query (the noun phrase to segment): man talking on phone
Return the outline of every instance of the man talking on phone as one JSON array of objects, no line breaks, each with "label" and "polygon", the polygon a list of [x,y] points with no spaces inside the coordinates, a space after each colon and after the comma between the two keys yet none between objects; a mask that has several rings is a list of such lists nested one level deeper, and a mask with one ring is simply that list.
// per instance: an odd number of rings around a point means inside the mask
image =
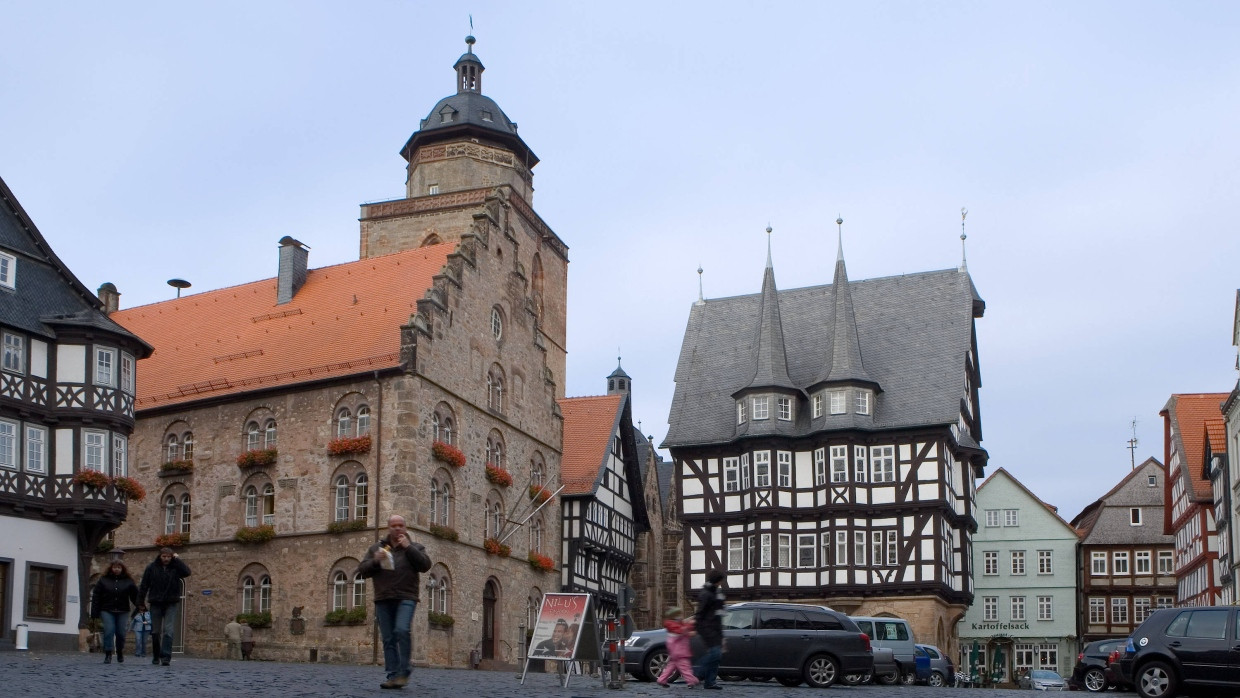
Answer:
[{"label": "man talking on phone", "polygon": [[379,687],[385,689],[399,689],[407,685],[411,671],[411,624],[419,597],[420,573],[428,571],[432,564],[423,545],[410,541],[404,517],[393,514],[388,521],[388,535],[371,546],[359,566],[360,575],[373,579],[375,612],[383,643],[386,679]]}]

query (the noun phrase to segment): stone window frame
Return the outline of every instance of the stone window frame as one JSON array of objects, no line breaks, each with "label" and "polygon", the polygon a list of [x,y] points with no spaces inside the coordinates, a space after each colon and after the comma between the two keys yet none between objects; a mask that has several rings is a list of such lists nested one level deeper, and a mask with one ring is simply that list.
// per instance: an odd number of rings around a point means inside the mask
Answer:
[{"label": "stone window frame", "polygon": [[[275,524],[275,492],[274,481],[264,472],[255,472],[244,480],[239,489],[242,508],[242,522],[244,526],[251,527]],[[255,518],[252,523],[248,512],[248,492],[252,487],[255,491],[256,509]],[[271,510],[269,514],[265,509],[267,488],[271,488]],[[269,515],[271,520],[266,520]]]},{"label": "stone window frame", "polygon": [[505,508],[503,496],[497,489],[493,489],[487,494],[484,504],[483,514],[484,522],[484,538],[499,538],[503,531],[504,514]]},{"label": "stone window frame", "polygon": [[334,438],[349,438],[363,436],[369,434],[372,427],[371,418],[371,412],[365,395],[356,391],[347,393],[337,400],[334,406],[332,414],[332,433]]},{"label": "stone window frame", "polygon": [[452,475],[447,468],[440,467],[432,476],[430,487],[431,503],[428,509],[429,523],[443,526],[452,527],[453,517],[455,513],[454,498],[455,488]]},{"label": "stone window frame", "polygon": [[543,549],[545,527],[541,513],[530,519],[529,523],[528,542],[528,551],[532,553],[542,553]]},{"label": "stone window frame", "polygon": [[532,485],[540,486],[544,486],[546,482],[546,464],[544,456],[536,449],[532,454],[530,460],[530,479]]},{"label": "stone window frame", "polygon": [[253,562],[246,565],[238,576],[237,581],[237,597],[240,603],[240,613],[257,613],[270,612],[274,586],[273,580],[269,570],[263,563]]},{"label": "stone window frame", "polygon": [[[355,589],[356,581],[359,577],[359,567],[360,563],[356,558],[344,557],[335,562],[327,575],[328,585],[328,611],[347,610],[360,606],[364,607],[365,601],[364,595],[359,602]],[[338,578],[343,576],[343,605],[337,605]]]},{"label": "stone window frame", "polygon": [[543,597],[543,593],[538,586],[532,587],[527,595],[526,606],[526,626],[527,632],[531,632],[536,625],[538,616],[541,609]]},{"label": "stone window frame", "polygon": [[435,563],[428,573],[426,588],[429,611],[450,615],[453,604],[453,592],[452,575],[444,563]]},{"label": "stone window frame", "polygon": [[192,503],[191,493],[185,484],[178,482],[168,485],[163,491],[159,499],[164,534],[175,533],[190,533],[190,528],[185,519],[185,508]]},{"label": "stone window frame", "polygon": [[492,429],[487,438],[485,455],[486,453],[485,464],[506,470],[506,464],[507,452],[505,440],[501,432],[497,429]]},{"label": "stone window frame", "polygon": [[504,338],[504,331],[506,323],[506,319],[505,314],[501,305],[497,304],[492,306],[489,323],[490,334],[497,343],[502,343]]},{"label": "stone window frame", "polygon": [[260,406],[251,411],[243,421],[242,438],[242,452],[278,448],[278,422],[275,410],[267,406]]},{"label": "stone window frame", "polygon": [[501,413],[505,412],[505,395],[506,373],[500,363],[493,363],[488,370],[485,381],[487,392],[487,405],[488,409]]},{"label": "stone window frame", "polygon": [[[336,467],[329,479],[329,497],[332,522],[337,522],[368,518],[369,512],[369,479],[364,465],[354,459],[342,463]],[[344,480],[345,504],[345,517],[339,516],[340,480]],[[363,507],[359,507],[359,482],[365,486]],[[364,515],[358,515],[359,508],[365,508]]]},{"label": "stone window frame", "polygon": [[459,424],[456,418],[454,409],[447,402],[441,401],[433,409],[431,417],[432,431],[432,440],[451,445],[455,445],[459,439]]}]

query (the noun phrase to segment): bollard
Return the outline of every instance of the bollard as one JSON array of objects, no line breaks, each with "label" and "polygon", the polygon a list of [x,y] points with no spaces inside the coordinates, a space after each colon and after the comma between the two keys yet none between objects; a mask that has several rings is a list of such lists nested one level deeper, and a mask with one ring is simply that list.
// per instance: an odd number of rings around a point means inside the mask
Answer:
[{"label": "bollard", "polygon": [[29,628],[28,624],[20,623],[15,626],[16,630],[15,647],[16,650],[28,650],[28,640]]}]

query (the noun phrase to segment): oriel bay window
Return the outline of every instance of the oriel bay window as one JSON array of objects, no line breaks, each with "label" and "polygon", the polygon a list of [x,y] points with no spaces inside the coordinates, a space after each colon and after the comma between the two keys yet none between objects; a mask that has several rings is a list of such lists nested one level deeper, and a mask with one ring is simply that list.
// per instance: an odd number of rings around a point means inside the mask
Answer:
[{"label": "oriel bay window", "polygon": [[103,431],[85,430],[81,433],[83,437],[83,454],[82,465],[83,469],[101,472],[105,472],[106,465],[105,456],[108,433]]},{"label": "oriel bay window", "polygon": [[889,483],[895,481],[894,453],[894,446],[875,446],[870,448],[870,455],[872,471],[872,483]]},{"label": "oriel bay window", "polygon": [[739,458],[734,457],[723,459],[723,468],[724,486],[723,488],[725,492],[733,492],[739,490]]},{"label": "oriel bay window", "polygon": [[831,481],[838,483],[847,482],[847,446],[831,446]]},{"label": "oriel bay window", "polygon": [[816,542],[817,536],[813,534],[798,534],[797,539],[797,567],[802,568],[812,568],[816,566],[815,555]]},{"label": "oriel bay window", "polygon": [[824,448],[818,448],[813,451],[814,467],[815,486],[820,486],[826,483],[826,460]]},{"label": "oriel bay window", "polygon": [[792,538],[791,534],[779,534],[778,539],[778,568],[787,568],[791,567],[791,554]]},{"label": "oriel bay window", "polygon": [[740,571],[744,570],[744,539],[738,537],[729,539],[728,544],[728,571]]},{"label": "oriel bay window", "polygon": [[780,487],[791,487],[792,483],[792,452],[780,451],[777,454],[778,482]]},{"label": "oriel bay window", "polygon": [[771,486],[770,462],[770,451],[760,451],[754,453],[755,477],[755,486],[761,488],[766,488]]}]

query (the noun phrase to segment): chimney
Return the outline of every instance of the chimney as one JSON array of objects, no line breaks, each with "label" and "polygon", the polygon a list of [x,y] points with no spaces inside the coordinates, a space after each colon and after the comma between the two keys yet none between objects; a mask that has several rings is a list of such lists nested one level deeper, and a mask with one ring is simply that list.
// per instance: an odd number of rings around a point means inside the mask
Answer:
[{"label": "chimney", "polygon": [[308,247],[299,241],[289,236],[285,236],[279,242],[280,247],[277,295],[277,304],[285,304],[291,301],[297,292],[304,284],[307,277]]},{"label": "chimney", "polygon": [[106,282],[98,288],[97,295],[103,306],[103,311],[107,316],[119,310],[119,298],[120,294],[114,284],[110,282]]}]

